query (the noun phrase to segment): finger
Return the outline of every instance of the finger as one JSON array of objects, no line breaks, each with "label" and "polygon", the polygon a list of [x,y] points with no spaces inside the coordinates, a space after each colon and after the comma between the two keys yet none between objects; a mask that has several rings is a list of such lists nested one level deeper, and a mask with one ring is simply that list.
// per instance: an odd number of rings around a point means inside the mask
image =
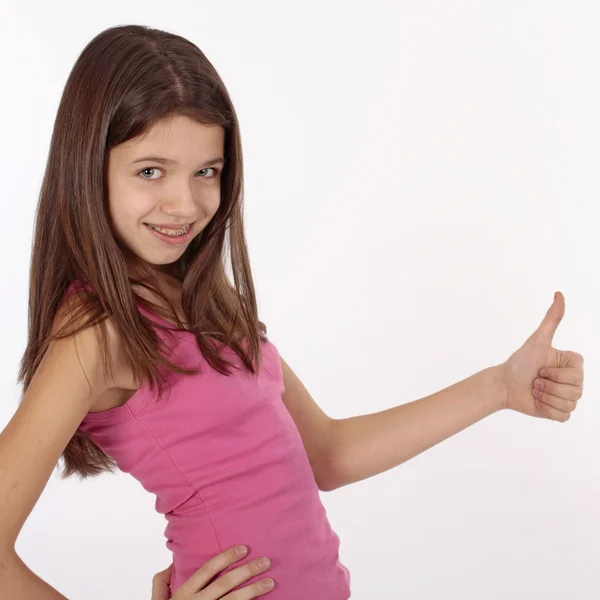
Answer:
[{"label": "finger", "polygon": [[541,401],[536,398],[534,401],[536,406],[541,413],[549,419],[555,421],[561,422],[565,422],[569,420],[570,416],[570,412],[564,412],[557,409]]},{"label": "finger", "polygon": [[269,578],[261,580],[234,592],[230,593],[223,597],[223,600],[249,600],[266,594],[274,588],[274,584],[273,580]]},{"label": "finger", "polygon": [[260,574],[267,570],[270,565],[269,559],[265,557],[260,557],[230,571],[219,577],[208,586],[206,587],[201,596],[201,600],[216,600],[222,598],[224,594],[232,590],[252,577]]},{"label": "finger", "polygon": [[[562,383],[557,383],[548,379],[539,378],[534,380],[534,388],[541,391],[566,400],[576,401],[580,399],[582,394],[582,390],[581,386]],[[541,398],[541,396],[537,396],[536,397]]]},{"label": "finger", "polygon": [[538,343],[547,345],[551,345],[555,333],[565,313],[565,300],[564,295],[560,292],[555,292],[554,301],[548,310],[543,320],[538,328],[531,337]]},{"label": "finger", "polygon": [[536,400],[537,399],[550,406],[562,412],[572,412],[576,407],[576,401],[570,400],[555,396],[546,392],[541,392],[535,388],[532,390],[532,394]]},{"label": "finger", "polygon": [[179,589],[183,588],[182,594],[191,594],[203,589],[217,574],[242,558],[247,554],[247,548],[243,546],[231,547],[218,554],[205,563],[187,580],[181,585]]},{"label": "finger", "polygon": [[152,595],[151,600],[168,600],[169,594],[169,587],[173,565],[171,564],[168,568],[158,573],[153,577],[152,584]]},{"label": "finger", "polygon": [[583,373],[578,367],[560,367],[554,368],[546,367],[541,369],[539,373],[540,377],[549,379],[555,382],[579,386],[583,384]]}]

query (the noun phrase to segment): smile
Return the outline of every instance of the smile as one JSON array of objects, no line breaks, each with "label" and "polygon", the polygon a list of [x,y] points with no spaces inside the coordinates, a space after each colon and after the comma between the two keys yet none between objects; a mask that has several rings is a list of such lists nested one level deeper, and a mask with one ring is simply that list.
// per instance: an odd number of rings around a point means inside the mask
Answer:
[{"label": "smile", "polygon": [[150,228],[161,233],[170,237],[176,237],[185,235],[191,228],[193,224],[189,224],[181,229],[171,229],[163,228],[153,225],[145,224]]}]

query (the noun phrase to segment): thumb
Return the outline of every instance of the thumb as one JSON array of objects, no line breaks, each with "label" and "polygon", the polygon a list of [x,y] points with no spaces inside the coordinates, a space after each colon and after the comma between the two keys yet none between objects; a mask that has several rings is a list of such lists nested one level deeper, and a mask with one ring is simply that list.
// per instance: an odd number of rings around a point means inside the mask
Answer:
[{"label": "thumb", "polygon": [[550,345],[552,344],[553,337],[564,315],[565,309],[565,300],[564,295],[560,292],[555,292],[554,301],[548,310],[541,324],[531,337],[538,343]]}]

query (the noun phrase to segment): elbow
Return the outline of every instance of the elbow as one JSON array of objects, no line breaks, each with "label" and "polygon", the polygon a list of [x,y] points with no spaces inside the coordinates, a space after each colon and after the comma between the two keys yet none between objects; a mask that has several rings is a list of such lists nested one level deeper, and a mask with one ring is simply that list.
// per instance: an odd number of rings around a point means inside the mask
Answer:
[{"label": "elbow", "polygon": [[0,570],[5,563],[6,563],[8,559],[15,554],[15,544],[13,541],[9,541],[7,538],[2,537],[0,540]]},{"label": "elbow", "polygon": [[320,491],[329,492],[339,488],[346,484],[343,465],[344,454],[336,425],[338,421],[332,420],[332,424],[327,436],[325,436],[326,442],[321,445],[317,460],[314,461],[313,472],[315,476],[315,480]]},{"label": "elbow", "polygon": [[332,491],[336,489],[341,486],[339,486],[334,484],[330,482],[326,482],[322,483],[318,483],[318,487],[320,491],[324,492],[328,492]]},{"label": "elbow", "polygon": [[5,583],[6,579],[9,575],[11,569],[14,564],[16,555],[14,548],[11,548],[5,544],[0,547],[0,589],[6,589]]},{"label": "elbow", "polygon": [[313,468],[313,471],[317,485],[320,491],[327,492],[332,491],[341,487],[345,484],[340,466],[331,454],[328,454],[326,459],[320,461],[318,468]]},{"label": "elbow", "polygon": [[335,488],[331,481],[321,478],[315,478],[319,491],[326,492],[333,491]]},{"label": "elbow", "polygon": [[325,475],[321,475],[317,480],[317,484],[320,491],[329,492],[337,489],[344,486],[346,483],[343,479],[340,472],[331,466],[327,470]]},{"label": "elbow", "polygon": [[2,569],[2,566],[10,559],[16,555],[16,538],[13,534],[12,536],[10,531],[2,530],[0,532],[0,569]]}]

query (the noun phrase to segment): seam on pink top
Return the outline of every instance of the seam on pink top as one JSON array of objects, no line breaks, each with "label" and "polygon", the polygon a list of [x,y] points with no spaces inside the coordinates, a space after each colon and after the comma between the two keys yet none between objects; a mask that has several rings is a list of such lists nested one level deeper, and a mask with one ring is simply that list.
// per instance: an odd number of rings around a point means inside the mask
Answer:
[{"label": "seam on pink top", "polygon": [[205,510],[205,512],[209,519],[216,539],[219,547],[219,551],[223,552],[223,546],[219,538],[212,516],[208,510],[206,503],[200,491],[194,486],[190,482],[183,472],[179,468],[176,463],[166,449],[158,442],[153,434],[146,424],[142,421],[125,405],[124,405],[130,413],[133,419],[139,423],[148,433],[154,442],[167,457],[174,467],[180,474],[189,486],[198,496],[201,500]]}]

